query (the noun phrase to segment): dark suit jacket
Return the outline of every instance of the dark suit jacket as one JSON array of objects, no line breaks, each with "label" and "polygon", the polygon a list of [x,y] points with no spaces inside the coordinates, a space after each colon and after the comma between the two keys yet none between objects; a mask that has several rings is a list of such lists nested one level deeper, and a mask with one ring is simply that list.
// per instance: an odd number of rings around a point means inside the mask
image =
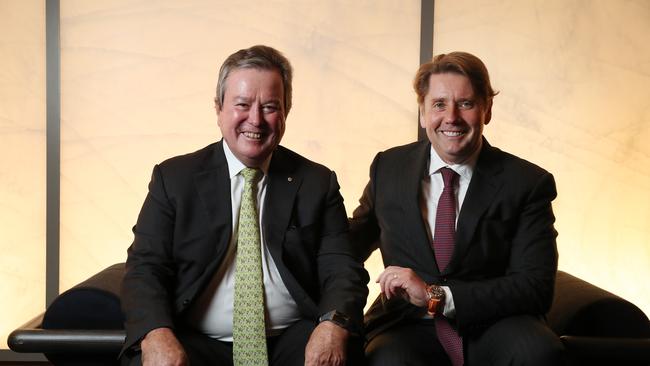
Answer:
[{"label": "dark suit jacket", "polygon": [[[221,141],[193,153],[172,158],[154,167],[148,193],[134,229],[134,241],[129,250],[122,290],[123,307],[126,317],[127,338],[124,350],[133,345],[154,328],[179,326],[185,312],[209,282],[224,257],[232,234],[231,191],[227,164]],[[335,174],[324,166],[314,163],[283,147],[278,147],[272,157],[269,168],[262,228],[266,243],[284,282],[304,317],[315,320],[325,312],[335,309],[344,313],[361,326],[363,307],[366,301],[368,276],[362,265],[354,257],[349,243],[347,218]]]},{"label": "dark suit jacket", "polygon": [[[465,336],[478,333],[497,320],[514,314],[544,314],[550,307],[557,264],[556,235],[551,202],[557,195],[552,175],[535,165],[490,146],[485,139],[458,218],[455,249],[450,263],[443,273],[438,272],[419,204],[421,182],[427,173],[430,149],[428,140],[394,148],[378,154],[372,163],[369,182],[351,221],[351,234],[354,245],[364,260],[377,246],[381,251],[384,264],[411,268],[426,282],[450,286],[456,309],[455,324],[460,334]],[[366,331],[370,338],[405,318],[421,318],[425,310],[411,305],[400,298],[383,305],[378,298],[366,314]]]}]

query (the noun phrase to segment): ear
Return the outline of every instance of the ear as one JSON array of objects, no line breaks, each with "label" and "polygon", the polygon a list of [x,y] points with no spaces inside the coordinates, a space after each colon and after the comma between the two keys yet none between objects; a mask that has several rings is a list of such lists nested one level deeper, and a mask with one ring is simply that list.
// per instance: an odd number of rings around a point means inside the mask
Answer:
[{"label": "ear", "polygon": [[420,125],[421,127],[426,129],[426,125],[425,121],[424,114],[423,106],[421,104],[418,109],[419,111],[419,119]]},{"label": "ear", "polygon": [[486,108],[485,112],[485,116],[484,125],[487,125],[491,120],[492,114],[491,110],[492,106],[492,101],[491,98],[488,102],[487,108]]},{"label": "ear", "polygon": [[215,96],[214,101],[214,106],[215,110],[217,113],[218,114],[221,110],[219,106],[219,102],[217,98]]},{"label": "ear", "polygon": [[220,127],[221,125],[220,118],[220,114],[222,111],[220,107],[219,106],[218,100],[215,97],[214,102],[214,106],[217,117],[217,122]]},{"label": "ear", "polygon": [[214,98],[214,110],[217,114],[217,119],[219,116],[220,113],[221,115],[221,108],[219,106],[219,100],[216,98]]}]

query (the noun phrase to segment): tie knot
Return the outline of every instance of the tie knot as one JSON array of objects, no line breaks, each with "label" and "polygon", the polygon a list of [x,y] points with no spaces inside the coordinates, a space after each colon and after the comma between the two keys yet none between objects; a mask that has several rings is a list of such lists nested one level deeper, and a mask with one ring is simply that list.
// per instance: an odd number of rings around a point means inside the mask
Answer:
[{"label": "tie knot", "polygon": [[262,175],[262,171],[256,168],[248,168],[248,167],[243,169],[240,173],[244,178],[246,182],[246,183],[250,183],[254,184],[255,183],[260,179]]},{"label": "tie knot", "polygon": [[442,175],[444,184],[444,187],[453,187],[458,179],[459,175],[453,170],[449,168],[445,167],[444,167],[440,169],[440,171]]}]

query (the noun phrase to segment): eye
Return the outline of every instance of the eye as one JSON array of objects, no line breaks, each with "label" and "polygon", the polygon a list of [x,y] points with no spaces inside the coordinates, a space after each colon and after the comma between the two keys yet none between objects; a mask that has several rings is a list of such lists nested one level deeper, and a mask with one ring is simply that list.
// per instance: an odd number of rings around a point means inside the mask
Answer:
[{"label": "eye", "polygon": [[466,110],[471,109],[473,108],[475,104],[473,101],[469,100],[465,100],[458,103],[458,108]]},{"label": "eye", "polygon": [[279,109],[277,105],[273,104],[266,104],[268,105],[263,105],[263,112],[266,113],[271,113],[275,112]]},{"label": "eye", "polygon": [[441,111],[439,110],[444,110],[446,106],[444,102],[442,101],[435,101],[432,106],[435,109]]},{"label": "eye", "polygon": [[249,108],[249,104],[242,102],[238,102],[240,103],[236,103],[235,106],[240,109],[247,109]]}]

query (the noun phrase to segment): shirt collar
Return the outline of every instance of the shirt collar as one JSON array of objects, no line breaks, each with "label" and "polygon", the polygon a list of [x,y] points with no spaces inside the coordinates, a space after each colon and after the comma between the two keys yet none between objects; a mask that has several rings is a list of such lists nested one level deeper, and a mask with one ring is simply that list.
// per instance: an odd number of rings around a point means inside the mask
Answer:
[{"label": "shirt collar", "polygon": [[[234,154],[230,149],[225,139],[224,138],[223,143],[224,154],[226,158],[229,172],[229,176],[231,179],[240,173],[247,166],[240,161]],[[260,168],[266,177],[269,167],[272,154],[262,163],[262,165]]]},{"label": "shirt collar", "polygon": [[430,162],[429,167],[428,176],[430,176],[437,172],[444,167],[448,167],[453,170],[462,177],[467,179],[471,179],[473,171],[475,167],[481,148],[477,149],[464,163],[460,164],[449,164],[443,161],[432,146],[430,148]]}]

